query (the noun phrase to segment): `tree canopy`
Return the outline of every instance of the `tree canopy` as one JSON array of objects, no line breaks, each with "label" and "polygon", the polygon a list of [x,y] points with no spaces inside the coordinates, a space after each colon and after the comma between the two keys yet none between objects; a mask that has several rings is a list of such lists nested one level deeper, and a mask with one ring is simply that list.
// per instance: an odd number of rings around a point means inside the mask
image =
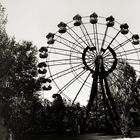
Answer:
[{"label": "tree canopy", "polygon": [[[32,44],[32,42],[26,41],[17,42],[14,37],[10,38],[6,32],[5,24],[7,23],[7,17],[5,13],[5,9],[0,3],[0,98],[0,106],[2,111],[2,115],[4,119],[5,125],[9,129],[14,133],[15,137],[18,137],[27,131],[31,126],[32,107],[34,95],[36,92],[37,62],[36,51],[37,53],[37,47]],[[39,100],[39,98],[36,99]]]}]

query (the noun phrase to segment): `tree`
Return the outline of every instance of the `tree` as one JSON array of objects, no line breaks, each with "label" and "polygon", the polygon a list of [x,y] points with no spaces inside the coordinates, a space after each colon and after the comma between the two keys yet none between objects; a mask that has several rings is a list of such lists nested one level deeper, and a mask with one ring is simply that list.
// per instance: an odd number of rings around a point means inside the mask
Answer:
[{"label": "tree", "polygon": [[79,133],[83,132],[83,123],[85,112],[85,107],[81,107],[80,104],[81,103],[77,103],[72,105],[67,104],[66,107],[66,111],[64,120],[65,124],[64,122],[65,126],[65,130],[68,130],[72,132],[72,133],[76,133],[81,134]]},{"label": "tree", "polygon": [[65,106],[63,102],[63,100],[60,94],[54,94],[53,96],[54,100],[52,104],[52,110],[54,121],[53,122],[55,126],[56,132],[62,132],[62,131],[64,128],[63,121],[65,113]]},{"label": "tree", "polygon": [[31,126],[32,107],[34,96],[35,91],[36,93],[36,75],[37,77],[36,67],[37,63],[36,58],[36,47],[31,44],[33,43],[25,41],[21,43],[17,43],[12,40],[7,51],[10,54],[5,58],[6,57],[2,58],[7,60],[4,61],[10,64],[8,64],[8,65],[4,63],[4,64],[7,69],[6,68],[6,73],[3,73],[3,77],[1,77],[1,82],[3,86],[9,89],[14,93],[11,97],[7,103],[9,108],[8,112],[7,123],[9,128],[11,128],[14,133],[16,137],[20,137],[22,135],[28,130],[29,130]]},{"label": "tree", "polygon": [[137,85],[136,83],[137,89],[137,93],[138,93],[135,99],[136,99],[137,104],[139,112],[140,110],[140,76],[137,81]]},{"label": "tree", "polygon": [[36,47],[31,44],[33,43],[30,42],[24,41],[20,44],[19,43],[12,45],[12,51],[11,48],[9,50],[14,58],[13,59],[13,63],[11,64],[9,73],[8,78],[8,86],[19,94],[24,95],[25,98],[31,99],[33,95],[33,94],[36,90],[36,79],[35,79],[37,75],[37,69],[36,64],[37,66],[36,53]]},{"label": "tree", "polygon": [[[37,65],[37,61],[36,54],[37,50],[35,46],[30,42],[28,41],[16,42],[14,38],[9,38],[6,32],[5,27],[5,26],[7,22],[7,17],[5,14],[5,9],[0,3],[0,98],[0,110],[2,110],[2,113],[0,113],[0,118],[2,115],[3,119],[6,124],[8,129],[10,128],[14,134],[19,138],[19,134],[23,134],[31,128],[31,123],[32,109],[34,97],[34,95],[36,92],[36,87]],[[1,128],[1,117],[0,119],[0,130]],[[37,101],[40,98],[36,98]]]},{"label": "tree", "polygon": [[[4,47],[4,46],[7,42],[7,35],[5,29],[5,25],[7,21],[7,17],[5,15],[5,9],[0,2],[0,49]],[[2,100],[4,98],[0,98],[0,136],[1,140],[6,140],[8,136],[8,132],[7,128],[5,124],[3,113],[4,109],[4,106]],[[1,95],[1,91],[0,93],[0,97],[2,97]],[[1,49],[0,52],[1,54]]]},{"label": "tree", "polygon": [[7,16],[5,14],[5,9],[0,2],[0,31],[3,32],[5,31],[5,26],[7,22]]},{"label": "tree", "polygon": [[120,76],[119,77],[115,82],[116,83],[115,88],[114,86],[116,92],[114,92],[114,97],[116,101],[119,113],[121,114],[121,122],[122,134],[126,137],[130,136],[130,130],[132,126],[132,117],[130,113],[131,113],[130,111],[132,107],[137,108],[137,102],[136,100],[138,95],[137,88],[137,78],[136,73],[133,67],[131,66],[126,62],[121,62],[122,64],[118,66],[120,70],[120,71],[116,74]]}]

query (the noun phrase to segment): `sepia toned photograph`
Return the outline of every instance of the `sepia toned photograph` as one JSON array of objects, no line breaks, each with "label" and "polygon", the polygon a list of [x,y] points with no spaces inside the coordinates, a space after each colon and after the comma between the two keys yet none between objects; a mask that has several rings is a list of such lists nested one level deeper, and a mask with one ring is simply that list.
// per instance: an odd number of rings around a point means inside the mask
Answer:
[{"label": "sepia toned photograph", "polygon": [[140,140],[140,25],[140,20],[139,16],[140,10],[140,2],[137,0],[133,1],[123,0],[48,0],[0,0],[0,140]]}]

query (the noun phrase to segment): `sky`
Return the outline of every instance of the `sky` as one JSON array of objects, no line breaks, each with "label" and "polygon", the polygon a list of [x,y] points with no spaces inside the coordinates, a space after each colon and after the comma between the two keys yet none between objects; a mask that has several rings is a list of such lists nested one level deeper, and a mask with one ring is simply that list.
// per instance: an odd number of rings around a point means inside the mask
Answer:
[{"label": "sky", "polygon": [[47,43],[46,36],[49,32],[53,32],[55,33],[58,29],[57,25],[62,21],[67,23],[68,22],[72,20],[73,16],[77,15],[75,14],[79,14],[82,16],[87,16],[95,12],[99,15],[105,17],[112,15],[118,22],[123,23],[128,23],[130,31],[133,33],[138,34],[140,35],[140,19],[138,14],[140,13],[140,1],[138,0],[0,0],[2,4],[6,9],[6,13],[8,17],[8,22],[6,26],[6,28],[8,35],[12,37],[14,36],[17,41],[27,40],[28,41],[32,41],[34,45],[35,45],[39,48],[42,46],[47,46]]},{"label": "sky", "polygon": [[96,12],[98,15],[106,17],[112,15],[116,18],[115,19],[121,23],[127,22],[129,25],[132,32],[140,34],[140,18],[139,20],[138,15],[140,12],[140,7],[139,9],[140,1],[138,0],[0,0],[0,1],[6,9],[6,13],[8,14],[8,22],[6,27],[8,33],[11,37],[15,36],[16,40],[20,41],[21,40],[28,40],[33,42],[38,47],[43,46],[41,45],[46,45],[46,39],[45,37],[48,32],[56,32],[57,30],[57,26],[60,21],[62,21],[66,22],[71,21],[74,15],[79,14],[82,16],[86,16],[92,14],[90,13]]}]

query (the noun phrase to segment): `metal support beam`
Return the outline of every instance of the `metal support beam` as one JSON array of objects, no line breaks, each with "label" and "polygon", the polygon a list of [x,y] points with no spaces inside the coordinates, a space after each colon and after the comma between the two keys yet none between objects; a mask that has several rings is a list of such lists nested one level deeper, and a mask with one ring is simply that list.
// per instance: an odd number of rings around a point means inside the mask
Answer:
[{"label": "metal support beam", "polygon": [[95,71],[93,75],[93,80],[91,90],[90,96],[86,111],[86,115],[83,122],[83,131],[85,131],[86,123],[87,120],[89,116],[89,112],[90,112],[92,105],[93,107],[93,102],[97,94],[98,90],[98,84],[99,70],[99,64],[97,59],[95,63],[96,63],[96,66]]},{"label": "metal support beam", "polygon": [[[120,118],[118,113],[117,110],[115,103],[111,95],[111,90],[110,92],[109,86],[107,80],[107,74],[104,67],[103,62],[103,58],[101,56],[97,56],[96,60],[95,61],[95,71],[93,75],[93,80],[91,90],[89,101],[87,107],[86,113],[86,117],[84,118],[83,125],[84,130],[85,132],[86,122],[89,117],[90,112],[93,105],[93,103],[95,99],[96,96],[99,96],[97,95],[98,93],[98,82],[99,82],[101,86],[101,90],[103,97],[104,106],[106,110],[107,111],[108,111],[110,117],[112,122],[112,123],[111,127],[112,126],[115,134],[121,133],[120,124]],[[108,121],[107,114],[105,114],[106,116],[107,121]]]},{"label": "metal support beam", "polygon": [[107,96],[108,100],[107,98],[106,104],[109,111],[110,116],[112,119],[113,124],[115,129],[114,128],[115,131],[113,132],[117,133],[121,133],[120,126],[120,117],[117,111],[117,109],[114,101],[111,95],[111,90],[110,92],[109,86],[107,80],[107,78],[105,72],[104,66],[102,65],[101,69],[101,73],[104,84],[105,89],[106,93],[105,91],[105,96]]}]

